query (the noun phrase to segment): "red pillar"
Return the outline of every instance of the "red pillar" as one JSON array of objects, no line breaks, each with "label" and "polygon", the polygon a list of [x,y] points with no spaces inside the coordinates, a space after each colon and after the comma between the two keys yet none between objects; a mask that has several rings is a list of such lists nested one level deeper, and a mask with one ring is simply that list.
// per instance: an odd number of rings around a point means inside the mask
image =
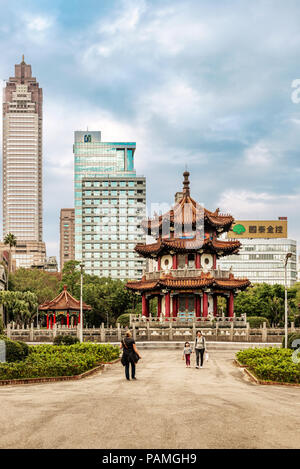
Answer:
[{"label": "red pillar", "polygon": [[230,293],[228,305],[228,315],[230,318],[234,317],[234,295],[232,291]]},{"label": "red pillar", "polygon": [[142,315],[146,317],[148,317],[149,316],[148,303],[145,293],[143,293],[142,296]]},{"label": "red pillar", "polygon": [[203,295],[203,317],[207,317],[208,315],[208,296],[206,292],[204,292]]},{"label": "red pillar", "polygon": [[52,330],[53,326],[52,319],[52,314],[50,317],[50,327]]},{"label": "red pillar", "polygon": [[69,329],[69,310],[67,313],[67,326]]},{"label": "red pillar", "polygon": [[172,299],[173,315],[173,317],[177,317],[177,296],[173,296]]},{"label": "red pillar", "polygon": [[196,253],[195,267],[196,269],[200,269],[201,267],[201,258],[199,253]]},{"label": "red pillar", "polygon": [[161,315],[161,306],[162,298],[160,294],[158,297],[158,307],[157,316],[160,317]]},{"label": "red pillar", "polygon": [[157,261],[157,268],[159,272],[161,269],[161,261],[160,256]]},{"label": "red pillar", "polygon": [[214,295],[213,298],[213,310],[214,316],[217,316],[217,308],[218,300],[217,295]]},{"label": "red pillar", "polygon": [[168,292],[165,296],[165,316],[166,318],[170,317],[170,292]]},{"label": "red pillar", "polygon": [[196,317],[201,317],[201,299],[199,295],[195,295],[196,303]]},{"label": "red pillar", "polygon": [[54,312],[53,321],[54,321],[53,323],[55,326],[56,322],[56,315]]},{"label": "red pillar", "polygon": [[174,254],[172,260],[172,269],[175,269],[173,270],[177,269],[177,254]]},{"label": "red pillar", "polygon": [[78,324],[80,324],[80,311],[78,314]]},{"label": "red pillar", "polygon": [[216,253],[213,257],[213,269],[216,269],[217,267],[217,258]]},{"label": "red pillar", "polygon": [[49,329],[49,316],[47,313],[47,329]]},{"label": "red pillar", "polygon": [[185,258],[185,265],[188,266],[188,255],[186,255]]}]

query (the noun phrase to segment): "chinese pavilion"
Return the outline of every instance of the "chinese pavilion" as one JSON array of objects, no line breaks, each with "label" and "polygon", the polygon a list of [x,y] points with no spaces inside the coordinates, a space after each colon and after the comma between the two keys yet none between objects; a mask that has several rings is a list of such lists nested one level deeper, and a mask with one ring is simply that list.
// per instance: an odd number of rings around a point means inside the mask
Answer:
[{"label": "chinese pavilion", "polygon": [[234,219],[231,215],[219,213],[219,209],[212,212],[202,207],[191,198],[189,184],[189,172],[184,171],[183,192],[176,194],[175,205],[166,213],[144,221],[142,225],[145,232],[157,240],[151,244],[136,244],[135,251],[141,256],[148,259],[147,268],[140,281],[129,281],[126,285],[128,289],[142,295],[142,316],[149,316],[149,299],[156,297],[158,301],[158,317],[199,317],[217,316],[217,297],[225,297],[227,301],[227,316],[234,317],[234,295],[240,291],[245,289],[251,284],[248,279],[235,278],[231,271],[220,270],[217,266],[217,258],[238,253],[241,243],[237,240],[219,240],[220,235],[229,231],[234,223]]},{"label": "chinese pavilion", "polygon": [[[52,300],[44,303],[39,306],[38,310],[43,313],[47,315],[47,329],[52,328],[56,321],[60,320],[61,325],[66,324],[68,328],[70,325],[70,319],[74,326],[80,323],[80,301],[74,298],[67,290],[67,286],[65,285],[62,292],[58,296]],[[82,307],[83,311],[91,310],[91,307],[83,302]]]}]

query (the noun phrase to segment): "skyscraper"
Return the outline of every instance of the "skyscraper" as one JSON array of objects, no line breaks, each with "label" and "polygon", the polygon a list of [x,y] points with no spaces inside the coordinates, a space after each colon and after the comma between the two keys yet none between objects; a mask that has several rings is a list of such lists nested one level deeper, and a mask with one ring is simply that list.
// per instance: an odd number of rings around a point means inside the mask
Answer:
[{"label": "skyscraper", "polygon": [[74,225],[75,223],[75,219],[74,208],[62,208],[60,214],[60,270],[62,271],[65,262],[75,259],[75,229]]},{"label": "skyscraper", "polygon": [[76,131],[74,144],[75,174],[75,259],[84,262],[86,272],[104,277],[119,278],[139,278],[143,272],[144,262],[134,251],[134,247],[137,242],[143,242],[145,237],[140,225],[142,220],[145,216],[146,202],[146,182],[145,177],[137,176],[134,167],[135,142],[101,142],[101,131]]},{"label": "skyscraper", "polygon": [[[32,246],[32,250],[36,258],[39,251],[42,259],[45,253],[45,246],[42,240],[42,107],[43,99],[42,90],[36,80],[32,75],[31,66],[25,63],[23,55],[22,63],[15,65],[15,76],[8,79],[3,95],[3,233],[4,237],[9,233],[13,233],[24,250],[24,243]],[[31,263],[27,258],[26,266]],[[17,267],[23,264],[21,260]]]}]

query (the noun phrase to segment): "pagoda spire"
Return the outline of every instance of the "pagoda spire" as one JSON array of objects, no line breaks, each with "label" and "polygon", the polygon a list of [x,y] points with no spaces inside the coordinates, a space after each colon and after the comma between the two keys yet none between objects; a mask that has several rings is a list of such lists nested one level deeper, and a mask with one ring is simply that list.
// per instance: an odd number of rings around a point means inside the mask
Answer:
[{"label": "pagoda spire", "polygon": [[190,173],[186,170],[185,170],[183,174],[184,178],[183,183],[183,193],[185,196],[189,196],[190,194],[190,190],[189,183],[190,185],[189,178]]}]

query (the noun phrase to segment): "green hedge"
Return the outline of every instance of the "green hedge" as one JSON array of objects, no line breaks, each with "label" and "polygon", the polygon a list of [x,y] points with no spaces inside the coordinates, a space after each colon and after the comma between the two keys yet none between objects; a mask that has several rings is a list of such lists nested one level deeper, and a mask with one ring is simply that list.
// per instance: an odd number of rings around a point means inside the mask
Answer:
[{"label": "green hedge", "polygon": [[30,346],[28,356],[24,361],[11,363],[0,364],[0,379],[15,379],[44,377],[53,377],[77,375],[89,370],[102,363],[111,361],[119,357],[120,351],[119,347],[108,344],[100,344],[84,343],[82,344],[76,344],[69,346],[42,345],[34,346]]},{"label": "green hedge", "polygon": [[15,362],[23,360],[28,356],[29,351],[29,347],[25,342],[19,341],[13,341],[9,339],[5,336],[0,336],[0,339],[4,341],[5,342],[6,350],[6,361],[9,362]]},{"label": "green hedge", "polygon": [[61,335],[58,335],[54,338],[53,343],[55,345],[71,345],[77,343],[79,343],[79,341],[78,337],[70,335],[65,335],[59,334]]},{"label": "green hedge", "polygon": [[240,363],[248,367],[252,371],[254,375],[260,379],[268,381],[273,381],[291,383],[300,383],[300,363],[294,363],[292,355],[293,351],[289,349],[283,349],[270,347],[268,348],[256,348],[239,351],[236,356]]},{"label": "green hedge", "polygon": [[263,325],[263,324],[265,321],[268,328],[269,326],[269,322],[267,318],[258,316],[249,316],[248,315],[247,320],[249,323],[251,328],[258,328]]},{"label": "green hedge", "polygon": [[128,326],[129,328],[130,322],[130,314],[126,313],[121,315],[117,318],[116,323],[121,323],[119,324],[123,327]]}]

